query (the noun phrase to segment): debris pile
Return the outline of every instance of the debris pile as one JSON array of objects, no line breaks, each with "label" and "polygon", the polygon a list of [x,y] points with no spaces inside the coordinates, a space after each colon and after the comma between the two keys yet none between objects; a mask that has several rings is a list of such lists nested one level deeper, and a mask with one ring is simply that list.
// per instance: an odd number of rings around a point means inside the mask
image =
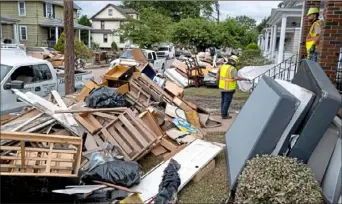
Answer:
[{"label": "debris pile", "polygon": [[[64,189],[57,190],[56,193],[72,194],[81,199],[89,198],[90,193],[92,199],[100,198],[122,199],[128,196],[132,199],[137,195],[129,193],[141,193],[137,196],[144,202],[157,195],[162,176],[154,181],[156,191],[146,191],[144,186],[149,177],[140,178],[141,170],[136,162],[150,152],[156,156],[163,155],[164,161],[154,170],[147,174],[154,177],[164,170],[172,157],[179,164],[180,168],[178,172],[181,182],[179,190],[222,151],[224,145],[204,141],[205,131],[201,128],[221,126],[221,123],[212,119],[207,111],[183,99],[184,90],[176,84],[165,78],[163,85],[157,84],[158,80],[152,66],[147,63],[137,66],[117,65],[104,74],[102,82],[89,81],[80,92],[62,98],[57,91],[52,91],[48,98],[42,98],[29,91],[24,93],[18,90],[12,89],[18,98],[32,108],[23,114],[10,119],[2,123],[1,130],[1,174],[9,176],[23,175],[28,176],[81,177],[81,186],[68,186]],[[194,170],[182,169],[182,165],[193,163]],[[124,194],[117,193],[117,189],[123,190]],[[128,178],[129,182],[119,180]],[[172,195],[178,193],[172,190]],[[121,195],[114,195],[114,188],[116,193]]]}]

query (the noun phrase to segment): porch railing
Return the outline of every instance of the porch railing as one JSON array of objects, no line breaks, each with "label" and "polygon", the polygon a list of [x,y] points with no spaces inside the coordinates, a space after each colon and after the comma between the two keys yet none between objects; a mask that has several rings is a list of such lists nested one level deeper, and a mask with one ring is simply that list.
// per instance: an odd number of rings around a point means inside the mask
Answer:
[{"label": "porch railing", "polygon": [[342,48],[340,48],[339,56],[338,61],[336,73],[335,82],[336,87],[340,93],[341,95],[342,93]]},{"label": "porch railing", "polygon": [[264,75],[271,77],[275,79],[285,80],[286,81],[290,81],[293,79],[294,75],[297,71],[298,63],[298,55],[293,55],[293,56],[276,65],[270,69],[251,80],[253,85],[251,90],[253,91],[253,90],[259,81],[262,77]]}]

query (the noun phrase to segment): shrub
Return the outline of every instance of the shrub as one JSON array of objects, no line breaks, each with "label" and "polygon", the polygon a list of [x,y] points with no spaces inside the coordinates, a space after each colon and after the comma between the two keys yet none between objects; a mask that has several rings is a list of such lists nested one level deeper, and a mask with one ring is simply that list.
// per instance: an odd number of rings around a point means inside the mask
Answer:
[{"label": "shrub", "polygon": [[114,52],[118,51],[118,47],[115,41],[114,40],[111,44],[112,51]]},{"label": "shrub", "polygon": [[253,43],[249,44],[246,46],[246,50],[259,50],[259,48],[257,44]]},{"label": "shrub", "polygon": [[[76,58],[79,59],[87,59],[91,57],[92,56],[92,52],[91,51],[82,41],[77,38],[75,38],[74,41],[74,53]],[[58,41],[54,47],[55,50],[60,51],[63,55],[64,53],[64,49],[65,35],[63,32],[58,40]]]},{"label": "shrub", "polygon": [[239,178],[239,182],[236,193],[235,203],[253,203],[257,204],[268,203],[300,203],[321,204],[323,200],[322,199],[321,189],[318,183],[315,179],[312,170],[304,164],[295,159],[281,156],[262,155],[264,156],[257,156],[253,159],[247,162],[246,166]]}]

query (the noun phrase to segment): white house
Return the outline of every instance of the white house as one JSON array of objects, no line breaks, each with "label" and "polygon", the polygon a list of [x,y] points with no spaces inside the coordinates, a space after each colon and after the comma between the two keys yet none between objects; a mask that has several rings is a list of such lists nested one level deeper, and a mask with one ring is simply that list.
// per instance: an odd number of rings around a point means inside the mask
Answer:
[{"label": "white house", "polygon": [[[303,20],[302,16],[304,16],[304,0],[290,1],[292,0],[285,0],[279,4],[278,8],[274,8],[272,9],[269,21],[267,23],[267,27],[263,29],[262,33],[258,36],[258,44],[262,51],[263,51],[263,55],[275,63],[279,63],[290,57],[299,53],[300,46],[301,42],[301,31]],[[323,11],[322,4],[320,17],[322,18]]]},{"label": "white house", "polygon": [[133,9],[127,8],[121,8],[113,4],[108,4],[89,19],[93,20],[92,21],[92,41],[99,44],[101,49],[110,49],[113,41],[115,41],[118,47],[122,49],[131,43],[122,39],[117,31],[121,28],[119,27],[130,18],[138,19],[139,13]]}]

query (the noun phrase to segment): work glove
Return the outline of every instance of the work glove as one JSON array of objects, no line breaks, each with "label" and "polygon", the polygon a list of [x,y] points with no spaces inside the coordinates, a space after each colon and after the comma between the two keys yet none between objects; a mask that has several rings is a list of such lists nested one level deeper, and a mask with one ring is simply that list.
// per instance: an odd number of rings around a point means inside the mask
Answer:
[{"label": "work glove", "polygon": [[312,45],[310,49],[311,54],[312,53],[315,52],[315,45]]}]

